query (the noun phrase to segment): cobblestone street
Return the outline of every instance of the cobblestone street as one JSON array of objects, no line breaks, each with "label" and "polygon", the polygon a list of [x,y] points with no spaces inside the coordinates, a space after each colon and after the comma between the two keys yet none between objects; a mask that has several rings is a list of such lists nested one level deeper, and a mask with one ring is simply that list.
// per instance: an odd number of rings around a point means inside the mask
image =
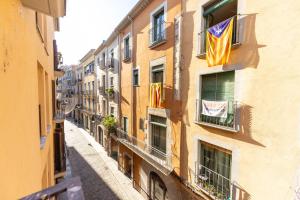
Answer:
[{"label": "cobblestone street", "polygon": [[126,200],[142,200],[143,198],[132,186],[132,182],[122,173],[118,170],[117,163],[112,158],[108,157],[103,147],[96,143],[86,131],[78,127],[69,121],[65,121],[65,126],[66,142],[68,147],[69,155],[68,159],[69,159],[71,171],[71,176],[80,176],[83,185],[83,189],[86,200]]}]

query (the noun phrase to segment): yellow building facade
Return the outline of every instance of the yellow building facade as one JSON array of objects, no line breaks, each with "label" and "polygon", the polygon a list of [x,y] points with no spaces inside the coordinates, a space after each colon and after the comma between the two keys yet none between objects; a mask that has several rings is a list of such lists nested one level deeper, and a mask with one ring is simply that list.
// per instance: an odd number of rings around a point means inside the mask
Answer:
[{"label": "yellow building facade", "polygon": [[[53,135],[56,130],[58,121],[54,120],[55,111],[55,74],[59,74],[59,72],[55,73],[54,65],[55,50],[54,31],[58,31],[58,17],[65,15],[65,1],[51,1],[38,3],[27,0],[21,1],[19,0],[5,1],[0,2],[0,21],[1,25],[0,29],[1,33],[0,58],[1,63],[0,80],[0,90],[2,94],[0,109],[0,125],[1,129],[0,133],[1,137],[0,154],[1,185],[0,194],[0,199],[16,199],[55,184],[54,147],[54,142]],[[46,2],[52,6],[53,10],[47,10],[47,4],[41,4]]]},{"label": "yellow building facade", "polygon": [[[185,2],[183,13],[183,62],[182,80],[188,80],[182,82],[183,138],[181,142],[182,156],[186,156],[186,162],[181,163],[182,175],[186,182],[192,189],[206,198],[218,195],[224,199],[229,196],[233,199],[296,199],[299,182],[299,102],[300,95],[297,91],[300,82],[299,57],[296,52],[299,52],[299,43],[296,39],[300,32],[299,10],[300,4],[296,1],[266,1],[246,0],[226,1],[190,0]],[[205,39],[206,29],[232,17],[234,18],[233,37],[233,43],[228,64],[208,67],[206,59]],[[228,112],[227,117],[223,118],[208,117],[203,114],[203,100],[228,102]],[[219,183],[211,177],[219,177]],[[293,18],[291,23],[286,22]]]}]

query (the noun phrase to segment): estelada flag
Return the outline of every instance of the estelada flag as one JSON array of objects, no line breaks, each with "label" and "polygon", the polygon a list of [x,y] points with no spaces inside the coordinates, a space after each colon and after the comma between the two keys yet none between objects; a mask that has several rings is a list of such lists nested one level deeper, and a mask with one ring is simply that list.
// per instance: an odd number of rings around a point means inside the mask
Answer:
[{"label": "estelada flag", "polygon": [[233,25],[233,18],[230,18],[218,24],[211,27],[207,30],[206,37],[206,59],[209,67],[212,66],[227,64],[229,59],[229,57],[231,50],[232,39]]}]

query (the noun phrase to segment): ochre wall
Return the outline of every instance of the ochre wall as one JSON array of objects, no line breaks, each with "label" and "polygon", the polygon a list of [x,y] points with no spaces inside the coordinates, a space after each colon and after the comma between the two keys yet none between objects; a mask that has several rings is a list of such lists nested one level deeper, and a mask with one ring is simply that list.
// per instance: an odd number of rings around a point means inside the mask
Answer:
[{"label": "ochre wall", "polygon": [[[16,199],[36,191],[42,189],[42,178],[44,169],[49,169],[44,174],[49,174],[49,178],[44,179],[47,183],[54,184],[53,171],[53,130],[55,125],[52,121],[52,107],[51,80],[54,80],[52,42],[54,29],[52,17],[47,17],[47,25],[48,47],[46,52],[43,44],[37,30],[35,22],[35,12],[22,6],[20,0],[0,1],[0,4],[0,73],[0,89],[1,93],[0,108],[0,134],[1,138],[0,153],[0,172],[1,180],[0,193],[1,199]],[[40,150],[40,144],[38,114],[38,62],[43,68],[43,73],[47,72],[48,76],[49,94],[44,96],[49,98],[49,113],[51,129],[47,137],[46,143],[44,148]]]},{"label": "ochre wall", "polygon": [[197,153],[197,148],[195,148],[196,138],[207,138],[211,141],[231,147],[235,152],[235,160],[232,164],[232,176],[235,182],[241,186],[253,199],[294,199],[297,187],[296,180],[299,175],[300,151],[299,138],[300,96],[299,89],[300,77],[299,62],[300,43],[298,38],[300,34],[299,1],[291,1],[285,2],[277,0],[260,1],[256,0],[238,0],[238,13],[249,14],[241,16],[243,21],[242,42],[240,47],[231,51],[230,65],[222,69],[231,68],[235,70],[235,98],[240,106],[240,120],[241,128],[238,133],[233,133],[203,126],[194,123],[197,82],[200,73],[208,73],[214,70],[220,71],[223,67],[216,67],[208,68],[205,59],[196,58],[198,45],[197,36],[200,30],[201,20],[201,5],[207,2],[206,0],[190,0],[185,2],[183,37],[184,68],[182,76],[185,81],[182,82],[182,90],[184,118],[182,149],[182,155],[188,155],[187,159],[182,160],[182,174],[187,178],[191,175],[190,170],[194,169]]},{"label": "ochre wall", "polygon": [[134,19],[133,34],[134,45],[133,50],[136,56],[133,65],[140,67],[140,86],[133,89],[133,102],[134,108],[133,112],[135,117],[132,120],[136,122],[133,131],[141,141],[145,139],[145,133],[139,129],[139,118],[147,119],[147,109],[149,106],[149,97],[150,75],[150,61],[163,57],[166,57],[165,75],[165,99],[164,108],[171,110],[171,120],[172,150],[173,157],[172,162],[175,172],[179,174],[179,165],[180,143],[180,124],[179,120],[180,112],[180,102],[173,100],[173,61],[174,29],[174,20],[175,16],[180,15],[181,9],[180,2],[179,0],[171,1],[167,1],[167,19],[166,23],[167,35],[167,42],[164,44],[152,49],[149,48],[150,13],[163,3],[164,1],[160,0],[156,0],[152,2]]}]

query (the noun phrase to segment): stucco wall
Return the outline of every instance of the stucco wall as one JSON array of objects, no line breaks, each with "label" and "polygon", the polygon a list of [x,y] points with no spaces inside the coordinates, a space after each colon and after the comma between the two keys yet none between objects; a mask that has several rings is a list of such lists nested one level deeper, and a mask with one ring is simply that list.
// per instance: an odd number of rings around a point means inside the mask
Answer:
[{"label": "stucco wall", "polygon": [[[201,5],[206,4],[206,0],[190,0],[185,2],[183,37],[183,54],[184,62],[182,78],[190,82],[183,82],[182,90],[184,118],[182,149],[182,155],[188,155],[187,160],[182,161],[182,174],[186,178],[191,177],[190,170],[194,169],[194,163],[197,157],[197,149],[195,145],[199,139],[220,145],[224,144],[235,150],[235,159],[232,164],[232,180],[238,184],[254,199],[291,199],[295,196],[296,172],[299,168],[300,158],[299,137],[300,97],[299,92],[300,72],[298,64],[300,60],[298,53],[300,49],[298,37],[300,32],[299,9],[300,3],[296,1],[283,2],[278,0],[257,1],[259,0],[238,0],[238,13],[247,14],[240,16],[240,21],[243,25],[241,34],[242,44],[239,48],[232,50],[229,65],[212,68],[208,68],[205,59],[196,58],[198,42],[197,38],[201,25]],[[239,102],[240,118],[240,130],[237,134],[195,124],[195,101],[198,93],[197,84],[200,74],[209,73],[213,70],[220,71],[230,69],[235,70],[235,100]]]},{"label": "stucco wall", "polygon": [[[0,1],[0,63],[0,89],[2,96],[0,106],[0,125],[1,129],[0,133],[1,137],[0,153],[1,163],[0,167],[1,185],[0,189],[1,199],[16,199],[41,189],[43,173],[49,174],[49,178],[44,179],[44,187],[48,183],[53,184],[53,139],[52,135],[55,124],[52,121],[52,109],[51,80],[54,80],[52,43],[54,27],[52,18],[47,17],[48,30],[47,34],[48,38],[48,46],[46,51],[37,30],[35,22],[35,12],[22,6],[20,0]],[[45,98],[49,97],[49,113],[51,129],[47,137],[46,143],[44,148],[40,150],[39,124],[38,117],[38,63],[42,66],[43,72],[48,74],[49,95],[45,94]]]}]

